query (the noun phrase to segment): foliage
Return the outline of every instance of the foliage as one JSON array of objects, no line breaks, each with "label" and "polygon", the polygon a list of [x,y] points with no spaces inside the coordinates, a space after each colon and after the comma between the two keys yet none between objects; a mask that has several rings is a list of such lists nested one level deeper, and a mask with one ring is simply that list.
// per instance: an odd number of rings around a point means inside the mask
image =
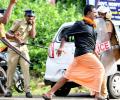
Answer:
[{"label": "foliage", "polygon": [[[82,8],[85,4],[84,0],[75,0],[77,1],[72,0],[68,0],[65,4],[61,2],[56,2],[58,3],[54,6],[47,3],[46,0],[18,0],[17,4],[16,4],[12,13],[11,18],[9,22],[6,26],[6,30],[8,31],[14,20],[18,19],[19,18],[24,18],[24,10],[29,9],[31,9],[35,11],[36,17],[36,25],[37,35],[35,39],[30,39],[29,44],[32,46],[28,46],[30,51],[31,62],[34,64],[33,68],[35,72],[35,73],[38,72],[40,73],[36,75],[38,76],[41,75],[44,75],[45,67],[45,62],[47,58],[47,50],[43,48],[38,47],[35,45],[42,45],[46,47],[48,47],[55,33],[58,29],[62,23],[67,22],[78,20],[82,17],[81,16]],[[6,8],[9,2],[9,0],[1,0],[0,3],[1,8]]]},{"label": "foliage", "polygon": [[83,9],[85,5],[86,1],[87,0],[56,0],[58,4],[59,3],[62,3],[62,7],[63,5],[64,9],[67,9],[71,7],[73,6],[71,5],[75,5],[76,7],[76,11],[81,12],[82,12]]}]

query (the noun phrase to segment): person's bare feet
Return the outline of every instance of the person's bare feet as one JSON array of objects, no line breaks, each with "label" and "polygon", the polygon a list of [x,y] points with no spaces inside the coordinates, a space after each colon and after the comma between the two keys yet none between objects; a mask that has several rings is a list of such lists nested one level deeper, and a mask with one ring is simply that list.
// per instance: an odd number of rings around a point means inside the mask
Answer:
[{"label": "person's bare feet", "polygon": [[52,94],[46,93],[47,94],[43,94],[42,96],[44,100],[52,100]]}]

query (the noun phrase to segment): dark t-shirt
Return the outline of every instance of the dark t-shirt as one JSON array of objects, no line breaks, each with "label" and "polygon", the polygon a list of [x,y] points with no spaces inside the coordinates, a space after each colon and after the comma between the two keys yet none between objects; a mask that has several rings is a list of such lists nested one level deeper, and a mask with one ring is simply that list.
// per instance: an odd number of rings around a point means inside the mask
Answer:
[{"label": "dark t-shirt", "polygon": [[81,20],[83,21],[79,21],[75,22],[75,24],[68,30],[64,32],[63,37],[67,38],[69,36],[74,36],[75,40],[74,41],[76,49],[75,50],[75,57],[82,55],[89,52],[93,52],[95,48],[96,41],[97,35],[96,31],[95,31],[93,26],[89,24],[85,23],[85,21]]}]

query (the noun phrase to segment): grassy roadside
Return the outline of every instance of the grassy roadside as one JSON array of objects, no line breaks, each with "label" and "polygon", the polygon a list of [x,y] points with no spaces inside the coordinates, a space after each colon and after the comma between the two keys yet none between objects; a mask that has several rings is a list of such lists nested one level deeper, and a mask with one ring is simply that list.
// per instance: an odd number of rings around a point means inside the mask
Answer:
[{"label": "grassy roadside", "polygon": [[[45,86],[43,81],[44,80],[40,78],[36,78],[32,77],[31,80],[30,84],[31,88],[31,91],[33,95],[43,95],[41,94],[48,92],[46,91],[50,90],[51,87],[49,86]],[[89,91],[85,88],[81,86],[80,87],[72,88],[70,92],[70,94],[77,93],[82,93],[80,92],[84,93],[88,93]],[[25,93],[19,93],[14,90],[13,92],[13,96],[18,96],[25,95]]]}]

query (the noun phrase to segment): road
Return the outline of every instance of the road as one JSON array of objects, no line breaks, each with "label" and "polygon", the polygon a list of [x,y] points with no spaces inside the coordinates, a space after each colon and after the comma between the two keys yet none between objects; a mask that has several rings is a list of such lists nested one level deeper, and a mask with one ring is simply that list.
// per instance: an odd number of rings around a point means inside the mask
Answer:
[{"label": "road", "polygon": [[[71,94],[66,97],[53,97],[53,100],[95,100],[93,98],[88,95],[90,94]],[[10,98],[0,97],[0,100],[43,100],[41,96],[33,96],[33,98],[25,98],[24,96],[16,97],[15,96]],[[120,99],[109,99],[112,100],[120,100]]]}]

